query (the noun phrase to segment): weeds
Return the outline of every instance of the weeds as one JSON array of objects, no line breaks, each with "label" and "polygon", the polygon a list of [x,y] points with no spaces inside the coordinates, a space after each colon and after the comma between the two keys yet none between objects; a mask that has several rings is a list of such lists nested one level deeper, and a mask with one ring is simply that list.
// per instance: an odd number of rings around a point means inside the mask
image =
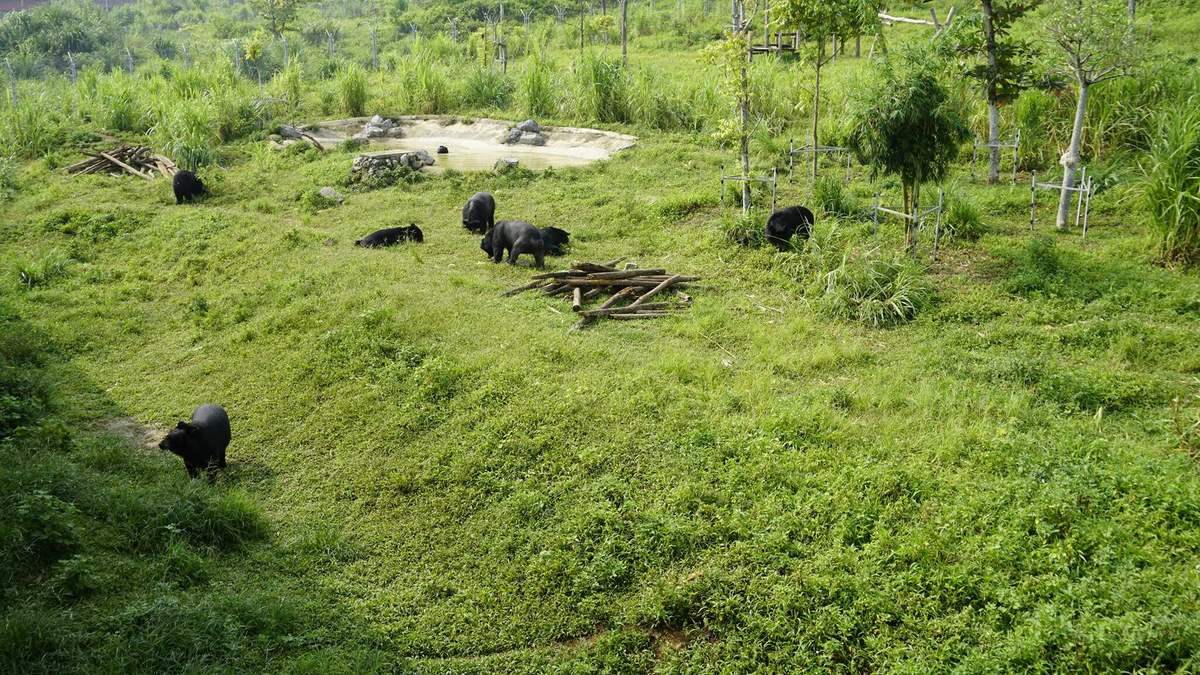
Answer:
[{"label": "weeds", "polygon": [[1162,114],[1148,157],[1143,165],[1142,200],[1149,217],[1149,223],[1157,258],[1165,264],[1192,264],[1200,260],[1200,114],[1196,108],[1199,98],[1185,107]]}]

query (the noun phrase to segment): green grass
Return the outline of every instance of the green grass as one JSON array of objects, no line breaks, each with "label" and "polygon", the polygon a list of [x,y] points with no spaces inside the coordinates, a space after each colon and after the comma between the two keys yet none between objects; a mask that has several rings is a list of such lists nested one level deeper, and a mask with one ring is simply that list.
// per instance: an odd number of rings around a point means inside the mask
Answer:
[{"label": "green grass", "polygon": [[[711,143],[704,121],[728,115],[685,47],[656,34],[634,45],[628,72],[602,47],[576,65],[574,52],[550,52],[551,81],[588,96],[558,103],[559,123],[599,122],[641,136],[638,146],[588,168],[449,175],[346,191],[350,152],[266,151],[243,105],[254,88],[210,71],[148,76],[144,92],[117,75],[98,80],[119,104],[93,126],[175,135],[225,139],[201,174],[214,194],[195,205],[175,206],[167,181],[65,176],[58,168],[77,156],[68,146],[15,166],[0,216],[0,667],[13,672],[409,672],[1196,671],[1200,665],[1200,486],[1195,449],[1200,408],[1200,276],[1158,265],[1124,186],[1097,194],[1089,236],[1028,231],[1028,185],[973,185],[959,164],[949,211],[960,236],[934,262],[922,231],[920,261],[901,260],[902,226],[822,215],[809,242],[782,254],[761,242],[762,212],[747,220],[719,204],[719,170],[734,154]],[[530,294],[500,299],[499,292],[528,281],[530,269],[490,264],[458,221],[463,200],[485,188],[496,195],[500,214],[571,231],[574,260],[618,258],[701,276],[690,312],[656,322],[606,322],[576,333],[566,303]],[[471,66],[440,42],[393,72],[364,74],[367,114],[399,107],[517,115],[534,97],[522,63],[507,75]],[[206,400],[225,404],[234,420],[229,470],[216,483],[189,482],[178,459],[115,433],[114,418],[167,428]],[[786,89],[755,167],[778,161],[780,139],[800,132],[803,68],[756,60],[756,87]],[[335,80],[309,87],[289,74],[276,83],[298,120],[341,108]],[[868,184],[858,166],[849,185],[822,186],[828,212],[851,211],[878,191],[895,204],[898,183]],[[352,241],[396,221],[420,225],[426,243],[365,251]],[[828,66],[830,101],[841,100],[863,65],[844,58]],[[814,191],[801,172],[780,184],[779,205],[807,203]],[[188,92],[206,102],[202,120],[164,117]],[[326,184],[349,194],[335,209],[312,198]],[[1052,107],[1031,104],[1023,123],[1051,125]],[[704,40],[703,27],[679,21],[679,40]],[[433,83],[435,89],[396,98],[407,81]],[[572,47],[565,30],[551,44]]]}]

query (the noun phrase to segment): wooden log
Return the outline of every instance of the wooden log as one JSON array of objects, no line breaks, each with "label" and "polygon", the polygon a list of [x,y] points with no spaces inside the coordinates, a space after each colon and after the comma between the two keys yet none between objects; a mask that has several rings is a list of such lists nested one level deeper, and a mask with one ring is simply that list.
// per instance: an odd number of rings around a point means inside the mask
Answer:
[{"label": "wooden log", "polygon": [[507,297],[518,294],[527,290],[540,287],[546,285],[543,280],[538,279],[523,285],[509,290],[502,293],[500,297]]},{"label": "wooden log", "polygon": [[634,269],[632,270],[627,270],[611,272],[601,272],[588,274],[588,278],[597,279],[620,279],[644,276],[665,274],[667,272],[663,269],[641,270]]},{"label": "wooden log", "polygon": [[614,280],[579,278],[569,278],[561,281],[569,286],[609,286],[622,287],[627,286],[648,287],[652,287],[660,282],[652,280],[643,281],[635,279],[620,279]]},{"label": "wooden log", "polygon": [[561,270],[559,271],[547,272],[534,275],[530,278],[537,279],[559,279],[577,276],[586,276],[587,273],[580,270]]},{"label": "wooden log", "polygon": [[583,291],[582,287],[577,286],[573,288],[572,310],[579,313],[582,309],[583,296]]},{"label": "wooden log", "polygon": [[617,271],[613,266],[595,263],[580,261],[574,261],[572,264],[572,268],[589,272],[608,272]]},{"label": "wooden log", "polygon": [[101,156],[105,158],[124,169],[128,172],[147,180],[151,180],[151,178],[125,163],[106,153],[100,153]]},{"label": "wooden log", "polygon": [[550,296],[569,291],[571,287],[564,284],[551,284],[546,286],[543,292],[546,295]]},{"label": "wooden log", "polygon": [[635,307],[642,304],[651,297],[663,290],[676,283],[677,283],[680,277],[677,275],[663,281],[633,302],[629,307]]},{"label": "wooden log", "polygon": [[[617,292],[601,305],[599,309],[607,309],[623,299],[632,296],[636,289],[632,288],[626,288]],[[592,316],[583,316],[577,323],[572,326],[571,331],[580,330],[596,319]]]},{"label": "wooden log", "polygon": [[671,316],[672,312],[637,312],[639,313],[621,314],[612,314],[608,315],[608,318],[619,320],[628,320],[651,319]]},{"label": "wooden log", "polygon": [[586,300],[601,294],[606,290],[602,287],[595,287],[583,293],[583,299]]},{"label": "wooden log", "polygon": [[614,267],[619,264],[627,258],[623,257],[620,257],[607,262],[601,264],[605,265],[604,266],[616,268]]},{"label": "wooden log", "polygon": [[594,317],[625,313],[636,313],[644,311],[661,311],[679,309],[686,309],[674,303],[666,302],[648,303],[635,308],[627,307],[612,307],[600,309],[585,310],[580,313],[584,316],[592,316]]}]

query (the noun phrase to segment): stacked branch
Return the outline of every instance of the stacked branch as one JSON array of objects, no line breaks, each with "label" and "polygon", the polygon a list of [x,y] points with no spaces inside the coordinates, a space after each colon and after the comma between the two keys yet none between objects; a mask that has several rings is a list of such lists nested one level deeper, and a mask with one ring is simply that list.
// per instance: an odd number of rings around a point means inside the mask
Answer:
[{"label": "stacked branch", "polygon": [[[698,281],[701,277],[670,274],[664,269],[639,269],[631,265],[618,269],[619,259],[605,263],[575,261],[570,269],[536,274],[531,282],[503,293],[505,297],[528,291],[540,291],[545,295],[571,298],[572,309],[582,317],[571,329],[580,329],[599,319],[630,320],[653,319],[671,315],[690,306],[691,298],[680,289],[690,282]],[[598,307],[586,308],[585,302],[600,298],[605,299]]]},{"label": "stacked branch", "polygon": [[150,181],[157,172],[165,177],[172,177],[178,170],[174,163],[167,157],[153,153],[149,147],[122,144],[110,150],[97,152],[84,150],[83,154],[87,155],[88,159],[66,167],[66,172],[75,175],[104,173],[113,176],[130,174]]}]

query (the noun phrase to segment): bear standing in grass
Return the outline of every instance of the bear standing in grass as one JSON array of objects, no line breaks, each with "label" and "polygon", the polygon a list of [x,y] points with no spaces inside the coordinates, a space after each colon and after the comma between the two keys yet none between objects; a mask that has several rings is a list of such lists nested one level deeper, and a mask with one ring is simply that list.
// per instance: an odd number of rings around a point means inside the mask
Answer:
[{"label": "bear standing in grass", "polygon": [[536,266],[541,269],[544,265],[544,245],[541,232],[530,223],[523,221],[500,221],[486,233],[481,242],[481,249],[491,257],[494,263],[498,263],[503,259],[505,251],[509,251],[508,262],[515,265],[518,258],[522,253],[531,253],[535,258]]},{"label": "bear standing in grass", "polygon": [[159,444],[160,449],[169,451],[182,458],[189,476],[195,478],[201,468],[207,470],[210,480],[214,478],[216,470],[226,466],[226,449],[231,439],[231,429],[227,412],[219,405],[205,404],[198,407],[193,413],[190,422],[180,421]]},{"label": "bear standing in grass", "polygon": [[791,239],[793,235],[798,235],[806,241],[811,235],[811,228],[814,221],[813,213],[804,206],[793,206],[777,210],[770,216],[765,228],[766,239],[780,251],[788,251],[791,247]]},{"label": "bear standing in grass", "polygon": [[495,224],[494,217],[496,206],[493,196],[486,192],[478,192],[468,199],[462,210],[462,225],[471,232],[484,233],[493,228]]},{"label": "bear standing in grass", "polygon": [[199,197],[208,193],[207,189],[197,175],[191,171],[181,170],[176,173],[173,178],[173,189],[177,204],[181,204],[185,201],[190,202]]}]

